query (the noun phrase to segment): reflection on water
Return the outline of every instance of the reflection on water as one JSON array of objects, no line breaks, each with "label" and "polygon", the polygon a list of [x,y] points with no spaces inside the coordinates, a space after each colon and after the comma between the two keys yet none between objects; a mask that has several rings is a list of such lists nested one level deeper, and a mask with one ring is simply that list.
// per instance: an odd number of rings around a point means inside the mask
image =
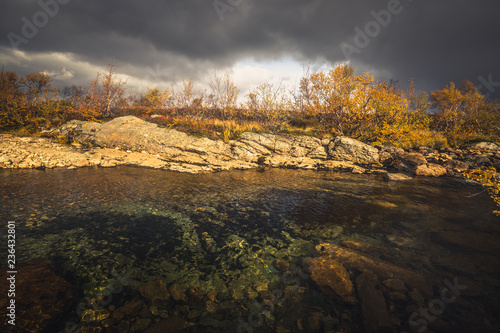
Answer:
[{"label": "reflection on water", "polygon": [[[362,331],[359,307],[340,304],[320,293],[301,268],[303,258],[314,256],[314,246],[323,243],[339,243],[346,239],[354,239],[397,250],[397,256],[382,258],[441,280],[462,277],[479,290],[462,296],[461,301],[449,306],[432,330],[445,330],[458,322],[465,331],[481,325],[489,329],[498,328],[499,294],[498,268],[500,222],[491,212],[494,208],[485,193],[473,197],[481,189],[472,184],[450,179],[422,179],[405,182],[385,182],[382,177],[292,170],[236,171],[213,174],[189,175],[146,169],[126,168],[31,171],[0,171],[0,221],[18,220],[17,260],[51,259],[62,267],[67,278],[77,285],[81,294],[76,303],[86,300],[85,306],[73,309],[59,321],[58,330],[63,330],[66,322],[74,322],[85,331],[144,331],[160,321],[172,329],[187,326],[191,332],[255,332]],[[103,290],[124,276],[130,277],[124,289],[113,293],[103,310],[97,315],[87,300],[97,300]],[[165,287],[169,296],[161,300],[148,294],[148,286],[158,293]],[[412,311],[395,309],[400,315],[398,327],[411,327],[407,318],[400,314]],[[285,275],[280,268],[276,261],[291,266]],[[127,312],[123,306],[133,307],[136,301],[138,310]],[[160,278],[145,286],[154,277]]]}]

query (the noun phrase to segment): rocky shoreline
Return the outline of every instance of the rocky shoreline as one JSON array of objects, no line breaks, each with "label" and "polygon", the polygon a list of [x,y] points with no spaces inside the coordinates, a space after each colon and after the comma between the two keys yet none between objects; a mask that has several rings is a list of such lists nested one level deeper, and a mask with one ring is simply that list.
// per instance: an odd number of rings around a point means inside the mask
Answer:
[{"label": "rocky shoreline", "polygon": [[[71,121],[50,133],[50,137],[18,137],[6,134],[0,134],[0,168],[9,169],[29,169],[99,167],[112,167],[122,165],[137,166],[191,173],[210,172],[235,169],[243,170],[261,167],[275,167],[297,169],[342,171],[360,174],[367,173],[382,173],[390,180],[404,180],[415,176],[450,176],[480,166],[494,166],[500,170],[500,148],[496,144],[483,142],[464,149],[445,148],[437,150],[424,147],[414,151],[407,151],[391,146],[380,146],[374,147],[346,137],[320,139],[307,136],[243,133],[239,139],[226,142],[194,137],[173,129],[166,129],[132,116],[127,116],[114,119],[106,123]],[[70,144],[57,143],[53,138],[63,136]]]}]

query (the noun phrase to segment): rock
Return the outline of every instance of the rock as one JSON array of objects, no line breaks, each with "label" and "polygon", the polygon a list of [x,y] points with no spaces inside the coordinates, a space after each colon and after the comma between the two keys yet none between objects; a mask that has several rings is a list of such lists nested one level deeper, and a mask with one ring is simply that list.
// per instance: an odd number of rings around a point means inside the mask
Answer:
[{"label": "rock", "polygon": [[435,281],[420,274],[384,261],[380,259],[369,256],[360,252],[342,247],[337,245],[324,243],[316,246],[317,253],[322,257],[331,258],[341,263],[346,269],[353,270],[351,269],[362,271],[366,269],[374,273],[383,280],[395,278],[403,281],[406,285],[419,290],[425,294],[429,299],[433,294],[433,284],[437,284]]},{"label": "rock", "polygon": [[411,177],[401,173],[387,173],[384,175],[387,180],[392,181],[403,181],[410,180],[413,178]]},{"label": "rock", "polygon": [[491,142],[480,142],[482,143],[478,143],[470,147],[473,148],[471,149],[486,151],[500,151],[500,147],[496,144]]},{"label": "rock", "polygon": [[324,316],[323,313],[319,312],[311,312],[307,317],[305,321],[306,325],[305,326],[307,332],[320,332],[322,328],[323,320]]},{"label": "rock", "polygon": [[369,254],[377,253],[380,254],[391,252],[388,248],[383,247],[374,245],[369,243],[358,240],[345,240],[341,242],[342,246],[358,251]]},{"label": "rock", "polygon": [[[187,295],[189,300],[189,304],[194,305],[204,304],[203,303],[204,294],[196,288],[192,287],[187,289]],[[212,301],[216,298],[214,296],[214,299],[211,299]],[[210,295],[209,298],[210,299]]]},{"label": "rock", "polygon": [[[0,330],[4,332],[17,332],[21,333],[32,332],[52,331],[51,327],[58,322],[71,306],[76,295],[76,288],[57,273],[57,268],[54,262],[49,260],[35,260],[18,264],[16,268],[19,273],[15,277],[15,295],[16,315],[15,326],[8,325],[7,320],[8,309],[10,298],[7,297],[7,292],[10,284],[7,278],[11,276],[5,273],[0,275],[0,288],[5,294],[0,297],[0,314],[2,318],[0,325]],[[6,325],[2,330],[2,325]]]},{"label": "rock", "polygon": [[408,295],[413,302],[417,305],[422,307],[425,306],[425,299],[418,290],[413,290],[409,292]]},{"label": "rock", "polygon": [[132,327],[132,330],[136,332],[142,332],[144,331],[151,325],[152,321],[150,318],[142,318],[138,317]]},{"label": "rock", "polygon": [[431,238],[438,243],[445,242],[454,244],[463,247],[472,249],[478,251],[490,253],[500,253],[500,244],[498,241],[498,235],[493,233],[480,232],[476,231],[462,231],[446,230],[435,234]]},{"label": "rock", "polygon": [[398,279],[386,279],[388,280],[384,280],[383,283],[386,287],[393,291],[404,292],[408,291],[404,283],[404,282]]},{"label": "rock", "polygon": [[368,333],[381,331],[392,326],[392,322],[383,293],[379,290],[380,288],[377,276],[372,272],[368,270],[364,270],[363,273],[358,276],[356,280],[356,286],[360,298],[363,321],[365,328]]},{"label": "rock", "polygon": [[349,274],[342,264],[332,258],[326,257],[318,257],[309,259],[305,262],[305,266],[310,273],[311,278],[322,292],[328,296],[348,304],[355,304],[357,301],[354,295],[354,288]]},{"label": "rock", "polygon": [[181,285],[177,284],[174,284],[169,287],[169,291],[172,297],[175,301],[181,301],[187,303],[188,301],[187,294],[186,296],[185,290]]},{"label": "rock", "polygon": [[179,333],[186,332],[188,325],[187,321],[182,318],[173,316],[166,319],[160,321],[154,326],[143,332],[145,333]]},{"label": "rock", "polygon": [[125,305],[115,311],[116,312],[120,313],[121,312],[125,315],[130,317],[134,317],[138,315],[145,306],[144,302],[141,300],[133,299],[125,304]]},{"label": "rock", "polygon": [[407,166],[410,170],[413,169],[418,166],[423,165],[427,163],[427,161],[424,156],[420,153],[405,153],[401,155],[400,154],[399,158],[401,162]]},{"label": "rock", "polygon": [[159,300],[168,300],[171,296],[167,289],[165,282],[159,277],[156,277],[141,286],[139,290],[142,296],[150,301]]},{"label": "rock", "polygon": [[400,292],[396,291],[390,291],[388,295],[389,299],[395,302],[406,304],[408,301],[408,297],[404,294]]},{"label": "rock", "polygon": [[279,270],[282,272],[287,272],[290,266],[290,265],[287,261],[278,259],[275,262],[274,266]]},{"label": "rock", "polygon": [[447,170],[443,167],[439,165],[430,163],[428,164],[419,165],[416,169],[414,173],[418,176],[436,177],[440,177],[445,175],[447,174]]},{"label": "rock", "polygon": [[208,300],[205,304],[205,310],[210,313],[216,313],[218,308],[216,303],[210,300]]},{"label": "rock", "polygon": [[215,290],[210,291],[207,295],[208,299],[212,301],[215,301],[217,295],[217,291]]},{"label": "rock", "polygon": [[334,141],[329,144],[329,154],[334,160],[347,161],[351,161],[362,165],[373,164],[379,164],[379,157],[378,150],[374,147],[363,143],[357,140],[346,137],[337,137]]},{"label": "rock", "polygon": [[476,156],[475,160],[474,158],[475,163],[479,166],[492,166],[492,162],[491,161],[487,156],[479,155],[480,156]]},{"label": "rock", "polygon": [[363,174],[367,171],[363,168],[359,166],[355,165],[354,165],[351,171],[352,174]]},{"label": "rock", "polygon": [[202,245],[204,250],[210,253],[212,253],[216,252],[217,248],[216,242],[213,239],[208,233],[209,232],[203,232],[201,235],[201,239]]},{"label": "rock", "polygon": [[438,256],[431,258],[432,263],[439,266],[443,267],[454,272],[463,274],[463,273],[472,275],[476,275],[478,272],[476,265],[473,260],[462,255],[460,256]]},{"label": "rock", "polygon": [[461,173],[466,171],[469,169],[469,165],[466,163],[461,161],[455,160],[447,160],[443,165],[447,170],[449,172]]},{"label": "rock", "polygon": [[75,163],[74,162],[74,166],[79,168],[82,167],[88,167],[90,165],[89,161],[85,158],[83,158],[81,159]]}]

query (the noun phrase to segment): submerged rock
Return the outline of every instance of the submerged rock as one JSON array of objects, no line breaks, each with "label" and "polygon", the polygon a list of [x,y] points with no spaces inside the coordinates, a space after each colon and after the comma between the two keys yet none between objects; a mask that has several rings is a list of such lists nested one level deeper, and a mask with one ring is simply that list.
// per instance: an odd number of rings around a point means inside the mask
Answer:
[{"label": "submerged rock", "polygon": [[381,332],[384,328],[388,328],[392,326],[392,321],[389,313],[384,295],[380,290],[379,282],[376,275],[372,272],[368,270],[364,270],[356,279],[356,286],[361,302],[361,308],[363,319],[363,323],[367,332],[372,333]]},{"label": "submerged rock", "polygon": [[305,262],[306,269],[310,272],[310,277],[321,291],[325,294],[344,303],[351,304],[355,304],[357,301],[354,295],[354,288],[349,274],[342,264],[332,258],[326,257],[319,257],[315,258],[309,259]]},{"label": "submerged rock", "polygon": [[171,296],[167,289],[166,284],[160,277],[156,277],[151,280],[140,287],[139,291],[143,297],[150,301],[159,300],[168,300]]},{"label": "submerged rock", "polygon": [[328,258],[329,257],[338,261],[347,269],[353,269],[361,271],[366,270],[370,270],[382,279],[386,279],[395,278],[401,280],[407,285],[422,292],[426,297],[430,298],[433,294],[433,285],[435,281],[431,280],[420,274],[398,266],[360,252],[332,244],[321,244],[315,247],[319,256]]},{"label": "submerged rock", "polygon": [[188,297],[187,297],[185,289],[180,285],[178,284],[174,284],[169,287],[169,291],[175,301],[181,301],[187,303],[188,301]]},{"label": "submerged rock", "polygon": [[187,321],[182,318],[173,316],[175,317],[170,317],[159,322],[154,326],[143,332],[147,333],[179,333],[186,332],[188,325]]},{"label": "submerged rock", "polygon": [[0,290],[5,293],[0,299],[0,314],[2,317],[0,324],[0,331],[5,332],[18,332],[22,333],[48,331],[52,325],[56,324],[61,317],[68,310],[76,296],[76,288],[57,273],[57,269],[55,263],[49,260],[36,260],[23,263],[18,265],[17,269],[19,273],[15,277],[15,327],[7,323],[9,310],[7,308],[10,304],[10,299],[6,296],[9,289],[10,283],[7,279],[10,275],[4,274],[0,275]]}]

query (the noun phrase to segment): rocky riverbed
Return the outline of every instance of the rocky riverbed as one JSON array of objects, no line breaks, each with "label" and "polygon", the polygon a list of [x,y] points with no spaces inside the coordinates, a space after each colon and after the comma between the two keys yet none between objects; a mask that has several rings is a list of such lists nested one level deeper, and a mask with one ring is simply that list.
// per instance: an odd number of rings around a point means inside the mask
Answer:
[{"label": "rocky riverbed", "polygon": [[[226,142],[191,136],[173,129],[165,129],[131,116],[126,116],[104,123],[71,121],[46,135],[50,137],[18,137],[6,134],[0,134],[0,168],[17,169],[34,168],[38,169],[53,168],[110,167],[121,165],[131,165],[191,173],[210,172],[234,169],[242,170],[260,167],[274,167],[298,169],[345,171],[355,173],[384,173],[391,180],[404,180],[413,175],[422,176],[435,176],[452,175],[479,166],[500,166],[500,148],[494,143],[479,143],[464,149],[455,149],[445,148],[437,150],[423,147],[415,151],[407,151],[391,146],[380,146],[374,147],[346,137],[319,139],[314,137],[251,133],[246,131],[239,139]],[[72,144],[64,144],[54,141],[54,137],[63,138]]]}]

